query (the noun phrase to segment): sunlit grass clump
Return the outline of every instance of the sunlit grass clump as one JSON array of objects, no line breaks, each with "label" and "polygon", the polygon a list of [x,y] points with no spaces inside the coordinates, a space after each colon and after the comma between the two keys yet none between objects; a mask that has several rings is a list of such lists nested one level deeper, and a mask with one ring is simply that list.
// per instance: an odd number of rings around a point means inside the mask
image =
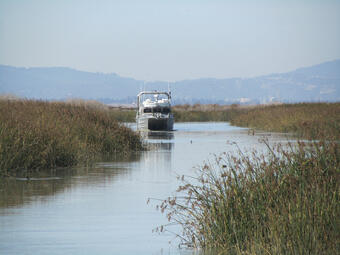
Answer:
[{"label": "sunlit grass clump", "polygon": [[266,156],[255,152],[251,155],[246,155],[241,152],[236,156],[225,154],[218,158],[214,164],[206,164],[199,169],[197,178],[186,177],[182,179],[183,184],[179,188],[177,197],[172,197],[164,201],[161,206],[162,211],[166,212],[170,223],[180,224],[183,229],[182,242],[188,246],[218,249],[219,254],[337,254],[340,248],[340,189],[340,150],[338,142],[327,142],[301,143],[287,147],[279,146],[272,148],[268,146],[270,153]]},{"label": "sunlit grass clump", "polygon": [[236,115],[244,108],[238,105],[228,105],[206,104],[207,105],[199,104],[190,105],[184,104],[186,105],[177,105],[173,107],[173,111],[174,117],[176,122],[198,122],[221,121],[229,121]]},{"label": "sunlit grass clump", "polygon": [[254,106],[248,106],[232,105],[228,106],[218,105],[179,105],[174,107],[174,116],[176,122],[198,121],[229,121],[232,125],[277,132],[292,133],[300,137],[309,139],[330,138],[340,139],[340,103],[298,103],[296,104],[262,105]]},{"label": "sunlit grass clump", "polygon": [[340,139],[340,103],[302,103],[298,104],[287,104],[267,106],[260,106],[244,109],[230,119],[232,125],[249,127],[268,131],[283,132],[290,132],[304,138],[310,139],[331,138]]},{"label": "sunlit grass clump", "polygon": [[140,138],[130,129],[120,124],[111,116],[109,111],[87,105],[81,105],[69,104],[58,102],[50,102],[27,100],[0,100],[0,174],[9,174],[16,170],[27,169],[36,169],[62,167],[88,164],[100,155],[118,153],[127,153],[133,150],[139,150],[141,146]]}]

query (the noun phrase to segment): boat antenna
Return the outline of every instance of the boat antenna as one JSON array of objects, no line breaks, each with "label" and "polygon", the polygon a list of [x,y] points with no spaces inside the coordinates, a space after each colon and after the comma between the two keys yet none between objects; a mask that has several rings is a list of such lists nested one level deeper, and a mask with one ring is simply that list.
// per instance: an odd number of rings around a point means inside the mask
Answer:
[{"label": "boat antenna", "polygon": [[141,83],[139,86],[139,92],[140,92],[144,91],[141,89],[143,89],[143,85]]},{"label": "boat antenna", "polygon": [[168,80],[168,93],[170,97],[171,100],[171,93],[170,84]]}]

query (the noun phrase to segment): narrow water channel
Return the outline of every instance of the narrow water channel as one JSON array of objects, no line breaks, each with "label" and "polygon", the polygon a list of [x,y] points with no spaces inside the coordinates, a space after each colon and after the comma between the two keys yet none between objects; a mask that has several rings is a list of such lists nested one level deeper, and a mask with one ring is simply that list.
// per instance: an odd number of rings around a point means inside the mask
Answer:
[{"label": "narrow water channel", "polygon": [[265,148],[258,140],[264,135],[272,142],[286,141],[285,137],[277,134],[259,133],[250,136],[247,129],[233,127],[226,123],[208,123],[175,123],[176,131],[165,134],[156,133],[145,137],[151,150],[138,153],[127,159],[117,159],[98,163],[92,168],[75,168],[44,172],[29,179],[22,178],[0,181],[0,254],[159,254],[196,254],[194,250],[178,249],[178,240],[170,233],[158,234],[151,231],[158,226],[167,223],[166,217],[155,209],[156,201],[146,204],[148,198],[164,199],[172,195],[178,186],[177,175],[194,175],[195,168],[222,152],[234,151],[236,147],[227,142],[236,142],[241,149]]}]

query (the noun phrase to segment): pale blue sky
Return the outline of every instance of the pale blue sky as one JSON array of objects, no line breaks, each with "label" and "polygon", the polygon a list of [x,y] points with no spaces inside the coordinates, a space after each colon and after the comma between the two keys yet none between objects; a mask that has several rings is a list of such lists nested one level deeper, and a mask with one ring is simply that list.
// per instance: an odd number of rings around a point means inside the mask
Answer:
[{"label": "pale blue sky", "polygon": [[146,80],[167,80],[171,81],[207,77],[223,78],[234,77],[248,77],[277,72],[286,72],[302,66],[307,66],[340,58],[340,0],[284,0],[259,1],[249,0],[138,0],[0,0],[0,64],[31,67],[40,66],[65,66],[87,71],[113,73],[123,76]]}]

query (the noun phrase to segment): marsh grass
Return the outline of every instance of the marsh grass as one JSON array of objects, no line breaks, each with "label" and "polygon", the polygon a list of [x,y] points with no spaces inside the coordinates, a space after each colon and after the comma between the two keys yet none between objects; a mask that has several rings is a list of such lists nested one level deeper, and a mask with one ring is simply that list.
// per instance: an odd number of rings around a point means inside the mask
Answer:
[{"label": "marsh grass", "polygon": [[27,100],[0,100],[0,174],[7,175],[17,170],[30,170],[81,165],[87,165],[101,155],[117,153],[123,154],[135,150],[141,149],[141,144],[140,137],[131,130],[118,123],[114,117],[110,116],[109,111],[88,105],[76,105],[68,103],[56,102],[50,102]]},{"label": "marsh grass", "polygon": [[[206,164],[199,168],[197,177],[181,177],[182,184],[177,191],[177,195],[164,200],[160,207],[161,211],[167,214],[169,225],[178,224],[182,226],[183,232],[180,236],[183,244],[191,247],[216,248],[219,254],[337,254],[340,248],[339,242],[340,238],[340,203],[339,199],[340,155],[339,144],[335,142],[324,141],[309,143],[299,142],[295,145],[290,144],[286,147],[279,145],[273,147],[268,145],[269,155],[254,152],[250,155],[239,151],[238,155],[224,154],[216,159],[215,163]],[[162,226],[157,230],[166,231],[167,226]]]},{"label": "marsh grass", "polygon": [[230,119],[232,125],[247,127],[269,131],[282,132],[290,132],[296,134],[297,136],[309,139],[318,139],[322,138],[333,139],[340,139],[340,103],[302,103],[298,104],[288,104],[265,106],[260,106],[249,108],[250,109],[245,108],[240,111]]},{"label": "marsh grass", "polygon": [[174,107],[174,111],[175,121],[181,122],[194,121],[228,121],[233,125],[269,131],[288,133],[293,133],[299,137],[310,139],[318,139],[322,138],[333,139],[331,138],[340,139],[340,103],[300,103],[296,104],[263,105],[253,106],[247,106],[233,105],[229,106],[215,105],[183,105]]},{"label": "marsh grass", "polygon": [[130,110],[120,109],[110,108],[109,111],[110,116],[120,122],[135,122],[136,120],[136,111],[134,110]]},{"label": "marsh grass", "polygon": [[199,122],[220,121],[229,121],[231,118],[231,114],[233,114],[229,111],[187,111],[189,112],[181,111],[175,111],[177,110],[173,111],[175,121],[178,122]]},{"label": "marsh grass", "polygon": [[88,108],[93,109],[105,111],[109,116],[111,118],[119,122],[135,122],[136,114],[136,110],[126,109],[118,107],[112,107],[102,103],[95,100],[87,100],[74,98],[70,99],[67,99],[65,103],[69,105]]},{"label": "marsh grass", "polygon": [[193,105],[177,105],[173,107],[173,111],[174,117],[176,122],[199,122],[220,121],[229,121],[235,117],[244,107],[237,105],[225,105],[209,104],[207,105],[195,104]]},{"label": "marsh grass", "polygon": [[253,106],[247,106],[233,105],[229,106],[215,105],[182,105],[174,107],[174,113],[175,121],[179,122],[196,121],[228,121],[233,125],[268,131],[287,133],[291,133],[301,138],[314,139],[340,139],[340,103],[300,103],[296,104],[263,105]]}]

